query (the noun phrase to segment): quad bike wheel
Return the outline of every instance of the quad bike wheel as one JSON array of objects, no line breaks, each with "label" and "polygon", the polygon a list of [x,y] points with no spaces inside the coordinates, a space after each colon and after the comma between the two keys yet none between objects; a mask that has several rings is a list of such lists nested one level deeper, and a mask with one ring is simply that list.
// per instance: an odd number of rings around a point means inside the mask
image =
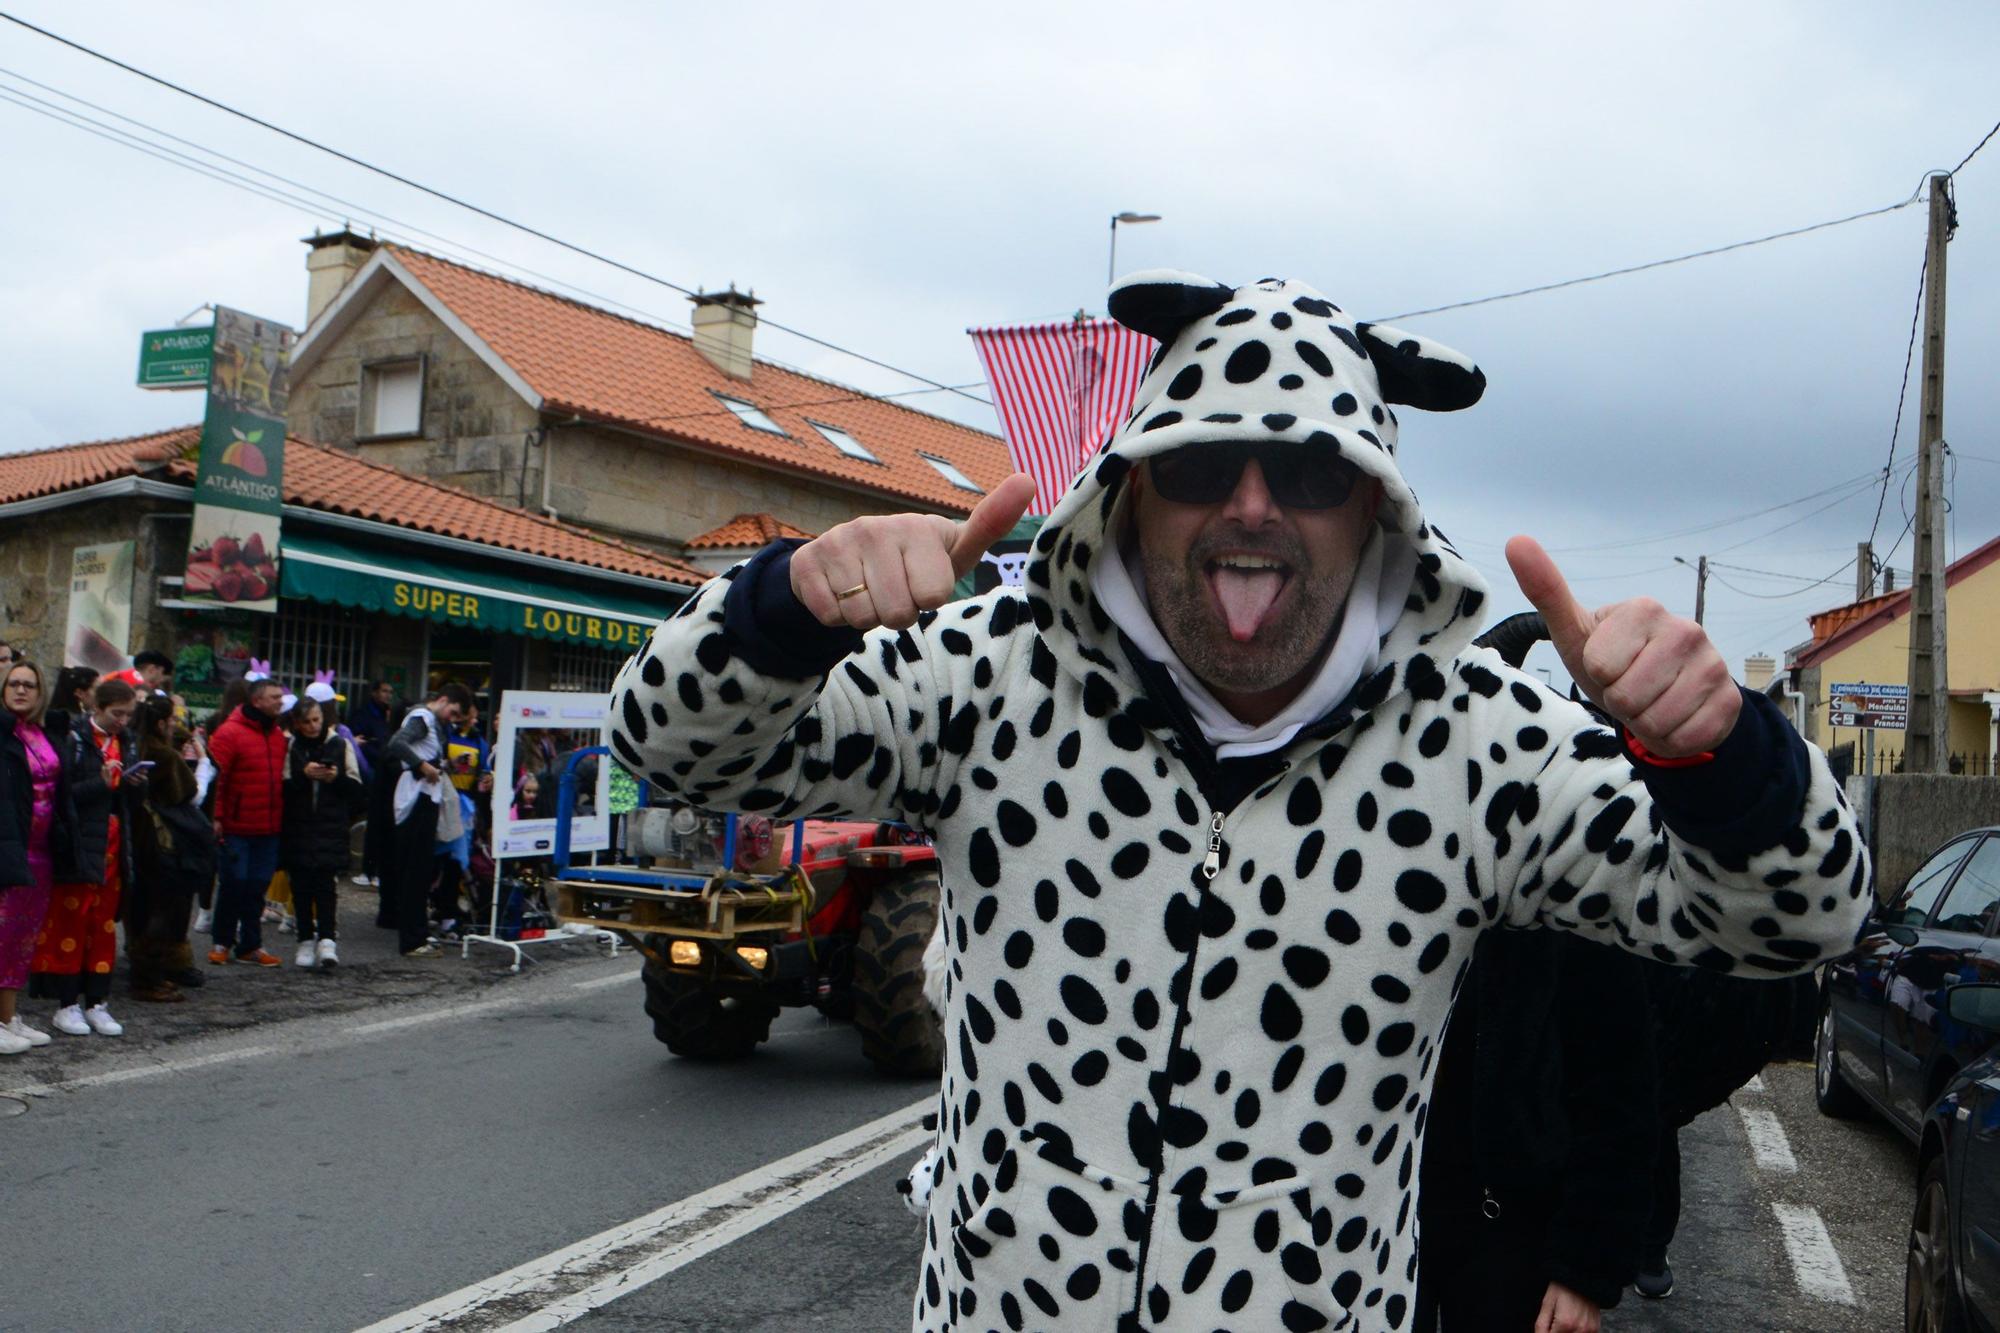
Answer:
[{"label": "quad bike wheel", "polygon": [[941,899],[941,882],[935,867],[922,867],[877,885],[863,914],[854,960],[854,1021],[861,1034],[864,1054],[883,1072],[899,1076],[937,1076],[941,1071],[944,1042],[941,1023],[924,996],[923,955],[937,924]]},{"label": "quad bike wheel", "polygon": [[653,1020],[655,1035],[676,1055],[694,1060],[725,1061],[743,1058],[768,1037],[770,1025],[779,1008],[775,1002],[758,994],[717,990],[700,978],[675,972],[649,960],[641,973],[645,992],[644,1010]]}]

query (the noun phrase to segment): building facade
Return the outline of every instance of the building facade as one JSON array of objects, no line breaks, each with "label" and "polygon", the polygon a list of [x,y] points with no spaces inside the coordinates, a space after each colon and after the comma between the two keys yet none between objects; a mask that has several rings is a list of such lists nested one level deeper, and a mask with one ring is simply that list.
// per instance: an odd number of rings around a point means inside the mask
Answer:
[{"label": "building facade", "polygon": [[[918,510],[960,517],[1013,469],[999,437],[755,358],[756,299],[733,291],[696,298],[693,336],[683,335],[430,255],[342,234],[315,238],[310,258],[316,303],[292,360],[291,431],[505,506],[546,515],[680,557],[694,539],[745,513],[763,513],[794,529],[816,533],[860,515]],[[335,290],[332,277],[348,267],[353,274]]]},{"label": "building facade", "polygon": [[258,613],[188,601],[179,596],[192,518],[196,427],[158,434],[0,456],[0,635],[50,667],[75,656],[66,640],[73,559],[78,547],[133,543],[129,620],[128,641],[107,647],[122,657],[150,647],[176,658],[176,687],[196,709],[212,706],[253,657],[272,662],[272,674],[296,692],[321,671],[333,671],[340,691],[357,700],[369,680],[386,679],[408,700],[448,678],[461,679],[483,697],[507,688],[605,690],[619,666],[707,575],[682,562],[420,479],[336,450],[293,439],[286,444],[277,613]]},{"label": "building facade", "polygon": [[[1853,771],[1893,771],[1904,747],[1901,731],[1877,728],[1871,736],[1860,729],[1830,725],[1833,686],[1847,684],[1908,685],[1910,589],[1903,588],[1810,616],[1814,639],[1790,651],[1778,686],[1803,697],[1806,736],[1836,757],[1850,760]],[[1947,749],[1956,771],[1992,775],[2000,746],[2000,536],[1954,561],[1946,571],[1946,653],[1949,691]]]}]

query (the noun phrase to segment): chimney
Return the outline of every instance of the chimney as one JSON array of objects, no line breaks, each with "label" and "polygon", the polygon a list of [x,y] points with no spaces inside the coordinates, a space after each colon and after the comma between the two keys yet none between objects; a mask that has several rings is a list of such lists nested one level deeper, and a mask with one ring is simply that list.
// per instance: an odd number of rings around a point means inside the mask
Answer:
[{"label": "chimney", "polygon": [[309,275],[308,301],[306,328],[310,326],[335,298],[346,283],[365,263],[378,243],[344,228],[336,232],[304,238],[304,243],[310,246],[306,264]]},{"label": "chimney", "polygon": [[1882,592],[1886,594],[1896,590],[1896,571],[1892,568],[1885,566],[1882,572]]},{"label": "chimney", "polygon": [[696,294],[690,298],[695,308],[692,317],[694,345],[708,360],[732,378],[747,380],[753,375],[752,345],[757,321],[755,307],[763,303],[750,294],[737,294],[732,283],[728,291]]},{"label": "chimney", "polygon": [[1743,663],[1743,685],[1750,690],[1761,693],[1769,685],[1775,673],[1776,665],[1775,660],[1768,655],[1759,654],[1746,657]]}]

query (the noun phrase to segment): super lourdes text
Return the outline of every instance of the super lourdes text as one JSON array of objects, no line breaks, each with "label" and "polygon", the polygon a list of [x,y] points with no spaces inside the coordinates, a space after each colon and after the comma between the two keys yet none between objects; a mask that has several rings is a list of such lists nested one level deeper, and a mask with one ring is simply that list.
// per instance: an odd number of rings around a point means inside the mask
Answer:
[{"label": "super lourdes text", "polygon": [[[612,646],[642,647],[648,631],[647,625],[573,612],[517,604],[518,626],[522,631],[582,638]],[[392,589],[396,608],[458,620],[477,621],[482,617],[479,596],[399,582]]]}]

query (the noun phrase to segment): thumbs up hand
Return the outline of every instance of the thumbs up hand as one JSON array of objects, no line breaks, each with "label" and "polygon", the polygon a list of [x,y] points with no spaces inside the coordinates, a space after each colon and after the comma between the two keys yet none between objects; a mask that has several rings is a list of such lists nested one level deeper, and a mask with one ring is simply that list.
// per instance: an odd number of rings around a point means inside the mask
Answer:
[{"label": "thumbs up hand", "polygon": [[1741,708],[1741,696],[1723,658],[1698,623],[1672,615],[1651,598],[1635,598],[1592,610],[1579,603],[1553,560],[1534,539],[1518,535],[1507,543],[1506,555],[1519,587],[1547,622],[1553,644],[1578,687],[1654,756],[1674,759],[1713,750],[1733,731]]},{"label": "thumbs up hand", "polygon": [[908,514],[862,517],[839,525],[793,552],[790,565],[792,591],[822,624],[866,630],[880,625],[900,629],[914,624],[919,612],[940,606],[950,599],[955,582],[974,566],[986,550],[1014,527],[1036,494],[1036,483],[1029,475],[1017,472],[986,496],[962,523],[938,515]]}]

